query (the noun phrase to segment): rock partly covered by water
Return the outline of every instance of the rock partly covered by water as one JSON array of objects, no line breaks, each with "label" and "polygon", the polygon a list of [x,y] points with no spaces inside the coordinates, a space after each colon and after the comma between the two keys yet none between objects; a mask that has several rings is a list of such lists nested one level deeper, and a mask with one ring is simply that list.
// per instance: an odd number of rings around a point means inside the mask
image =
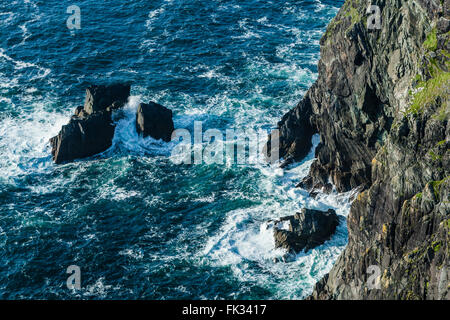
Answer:
[{"label": "rock partly covered by water", "polygon": [[122,84],[115,84],[108,86],[90,86],[86,91],[86,98],[84,107],[77,107],[68,124],[63,126],[58,135],[50,139],[50,143],[52,147],[52,154],[54,162],[58,164],[63,162],[72,161],[76,159],[87,157],[100,153],[106,150],[111,146],[115,130],[115,126],[112,121],[112,111],[123,106],[127,101],[130,94],[130,85]]},{"label": "rock partly covered by water", "polygon": [[333,209],[329,209],[327,212],[316,210],[303,208],[300,212],[292,216],[284,217],[275,222],[274,232],[275,244],[275,248],[284,248],[290,253],[298,253],[303,250],[307,251],[316,247],[322,244],[329,239],[334,233],[339,223],[339,218]]},{"label": "rock partly covered by water", "polygon": [[150,136],[157,140],[161,139],[167,142],[171,141],[171,136],[174,129],[174,125],[172,117],[172,111],[165,107],[153,102],[148,103],[150,104],[141,103],[138,107],[136,117],[136,128],[137,132],[145,137]]},{"label": "rock partly covered by water", "polygon": [[[127,102],[130,95],[131,86],[127,84],[114,84],[110,85],[92,85],[86,89],[86,93],[85,104],[76,108],[74,114],[67,125],[64,125],[58,135],[50,139],[50,143],[52,147],[52,155],[55,163],[61,163],[91,156],[102,152],[106,150],[112,145],[115,129],[115,125],[112,120],[112,113],[116,110],[122,108]],[[147,104],[141,103],[138,108],[136,116],[136,128],[137,132],[145,137],[150,136],[156,139],[161,139],[167,142],[171,140],[171,135],[174,130],[174,124],[172,118],[172,111],[154,102]]]},{"label": "rock partly covered by water", "polygon": [[[450,0],[378,1],[381,18],[379,27],[368,28],[367,0],[347,0],[321,40],[321,58],[318,65],[319,76],[302,101],[279,122],[281,154],[286,159],[301,160],[314,133],[320,133],[320,142],[316,149],[316,157],[307,176],[299,186],[313,191],[323,189],[331,181],[339,192],[359,187],[363,190],[354,201],[347,219],[349,238],[348,245],[331,270],[316,286],[311,298],[316,299],[450,299],[450,267],[449,241],[450,227],[450,141],[449,110]],[[378,270],[380,274],[376,285],[366,280],[372,273],[368,270]]]},{"label": "rock partly covered by water", "polygon": [[67,125],[64,125],[58,135],[50,139],[52,147],[52,153],[53,159],[57,164],[94,155],[102,152],[106,150],[111,146],[115,128],[111,120],[111,113],[106,111],[100,111],[85,117],[73,116]]}]

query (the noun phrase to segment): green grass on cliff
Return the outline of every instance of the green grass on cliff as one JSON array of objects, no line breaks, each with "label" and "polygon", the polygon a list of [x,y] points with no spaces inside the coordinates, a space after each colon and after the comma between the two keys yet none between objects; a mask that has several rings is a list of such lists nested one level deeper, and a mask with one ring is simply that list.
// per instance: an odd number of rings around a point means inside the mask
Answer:
[{"label": "green grass on cliff", "polygon": [[336,17],[330,22],[328,26],[324,36],[324,40],[328,43],[330,42],[333,35],[335,33],[339,30],[338,26],[343,23],[346,19],[350,20],[350,25],[345,29],[346,34],[352,27],[354,25],[362,20],[363,16],[356,8],[365,7],[361,5],[360,0],[347,0],[342,7],[340,11]]},{"label": "green grass on cliff", "polygon": [[435,51],[437,48],[437,33],[436,28],[433,28],[431,32],[427,35],[427,39],[426,40],[423,44],[426,49],[430,51]]},{"label": "green grass on cliff", "polygon": [[434,118],[439,121],[444,121],[449,119],[450,117],[450,112],[449,103],[447,100],[441,107],[438,111]]},{"label": "green grass on cliff", "polygon": [[[439,120],[444,120],[448,119],[449,113],[448,105],[450,89],[450,74],[448,70],[450,66],[450,54],[444,49],[438,50],[437,29],[433,28],[427,35],[426,39],[423,44],[424,49],[424,53],[427,57],[427,63],[424,67],[424,74],[427,74],[430,78],[424,82],[419,74],[413,79],[416,84],[416,92],[412,95],[411,106],[406,110],[406,115],[409,114],[417,115],[421,113],[427,105],[435,102],[439,96],[441,99],[441,105],[438,110],[438,113],[435,118]],[[445,66],[439,63],[436,55],[444,58]],[[448,32],[444,35],[447,39],[447,43],[450,37],[450,33]]]},{"label": "green grass on cliff", "polygon": [[360,13],[354,7],[350,7],[346,13],[345,12],[345,17],[350,17],[351,23],[350,27],[346,30],[348,31],[353,25],[362,20],[362,17]]},{"label": "green grass on cliff", "polygon": [[441,197],[439,196],[441,187],[445,182],[445,184],[450,183],[450,176],[448,176],[443,179],[439,181],[431,181],[430,183],[433,189],[436,199],[438,199]]},{"label": "green grass on cliff", "polygon": [[415,115],[421,113],[426,106],[435,101],[438,97],[442,97],[444,105],[449,101],[449,94],[450,72],[438,72],[436,76],[426,81],[421,81],[418,85],[419,91],[414,94],[411,106],[407,109],[407,114],[411,113]]},{"label": "green grass on cliff", "polygon": [[438,161],[442,160],[443,157],[439,155],[438,155],[432,150],[431,149],[428,153],[428,154],[431,158],[434,161]]},{"label": "green grass on cliff", "polygon": [[432,244],[433,249],[436,254],[440,249],[441,247],[441,242],[439,241],[434,241]]}]

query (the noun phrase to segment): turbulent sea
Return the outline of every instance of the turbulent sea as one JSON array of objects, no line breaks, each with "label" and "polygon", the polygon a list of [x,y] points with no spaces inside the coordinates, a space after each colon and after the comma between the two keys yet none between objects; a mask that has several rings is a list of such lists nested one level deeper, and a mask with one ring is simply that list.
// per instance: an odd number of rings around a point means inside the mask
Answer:
[{"label": "turbulent sea", "polygon": [[[155,101],[173,110],[175,127],[192,130],[194,121],[202,121],[203,129],[216,128],[224,132],[229,128],[272,129],[283,115],[298,102],[317,77],[320,38],[329,22],[336,14],[344,0],[210,1],[186,0],[80,1],[40,0],[11,1],[1,0],[0,8],[0,298],[75,299],[300,299],[310,294],[316,281],[329,271],[347,242],[346,217],[349,211],[351,194],[320,195],[313,200],[305,190],[293,188],[307,173],[314,155],[313,149],[306,159],[283,170],[274,165],[177,165],[168,159],[174,144],[140,137],[135,133],[134,114],[138,102]],[[90,84],[104,84],[129,81],[132,85],[132,97],[119,118],[112,147],[100,155],[61,165],[52,164],[49,141],[69,119],[75,108],[84,102],[85,88]],[[267,220],[293,214],[302,207],[321,209],[333,208],[344,218],[331,240],[313,250],[297,255],[291,263],[275,263],[274,258],[284,254],[274,248],[272,230]],[[68,30],[66,23],[68,7],[75,4],[81,8],[81,29]],[[81,290],[69,290],[66,284],[70,264],[81,268]]]}]

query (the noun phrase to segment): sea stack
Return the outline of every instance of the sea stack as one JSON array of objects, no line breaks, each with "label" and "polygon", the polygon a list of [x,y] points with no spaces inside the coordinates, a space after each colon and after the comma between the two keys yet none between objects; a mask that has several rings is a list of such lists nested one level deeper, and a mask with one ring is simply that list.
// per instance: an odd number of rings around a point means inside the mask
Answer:
[{"label": "sea stack", "polygon": [[115,130],[115,126],[112,121],[112,111],[125,105],[130,95],[131,86],[127,84],[115,84],[107,86],[91,86],[86,89],[86,97],[84,106],[77,107],[74,114],[67,125],[64,125],[58,135],[50,139],[50,143],[52,147],[52,154],[54,162],[58,164],[65,162],[72,161],[76,159],[88,157],[102,152],[106,150],[111,146]]},{"label": "sea stack", "polygon": [[143,135],[144,137],[149,136],[157,140],[161,139],[166,142],[171,141],[171,136],[174,129],[174,124],[172,118],[172,111],[169,109],[154,102],[150,102],[149,104],[141,103],[138,107],[136,117],[136,129],[138,133]]},{"label": "sea stack", "polygon": [[91,114],[109,109],[109,111],[123,107],[127,102],[128,98],[130,95],[131,86],[127,84],[113,84],[108,86],[100,85],[92,85],[86,89],[86,96],[85,100],[84,109],[87,114]]}]

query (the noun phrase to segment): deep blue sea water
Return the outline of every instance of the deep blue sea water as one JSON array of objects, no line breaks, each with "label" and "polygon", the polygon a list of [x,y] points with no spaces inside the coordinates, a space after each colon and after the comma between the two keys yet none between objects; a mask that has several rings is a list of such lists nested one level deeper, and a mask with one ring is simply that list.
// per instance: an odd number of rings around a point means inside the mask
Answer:
[{"label": "deep blue sea water", "polygon": [[[282,115],[296,104],[316,78],[320,38],[329,22],[336,14],[344,0],[210,1],[164,0],[146,1],[42,0],[0,1],[0,298],[118,299],[300,299],[310,293],[315,282],[328,272],[347,241],[345,218],[333,239],[314,250],[300,254],[291,263],[274,263],[272,259],[284,253],[274,249],[272,231],[266,220],[292,214],[303,206],[320,209],[335,208],[344,218],[349,210],[349,194],[320,195],[315,199],[309,198],[307,192],[293,187],[307,172],[314,155],[313,149],[307,159],[284,170],[269,165],[176,165],[167,159],[172,145],[137,136],[134,127],[134,111],[138,102],[155,101],[173,109],[175,127],[192,129],[194,121],[202,121],[204,129],[251,128],[272,129]],[[113,146],[103,154],[64,165],[53,165],[48,141],[68,120],[76,106],[83,104],[85,87],[92,83],[132,82],[132,97],[117,121]],[[66,269],[70,264],[81,267],[81,290],[68,290]],[[68,30],[66,8],[75,4],[81,8],[81,30]]]}]

